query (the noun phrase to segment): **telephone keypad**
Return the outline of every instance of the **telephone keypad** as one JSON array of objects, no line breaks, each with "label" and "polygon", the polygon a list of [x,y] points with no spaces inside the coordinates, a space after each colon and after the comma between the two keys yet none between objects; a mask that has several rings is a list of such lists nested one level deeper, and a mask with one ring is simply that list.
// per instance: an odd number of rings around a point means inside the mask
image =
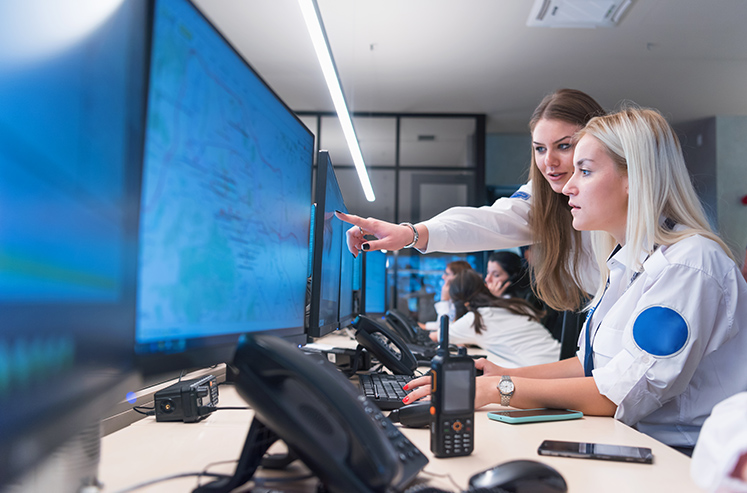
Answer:
[{"label": "telephone keypad", "polygon": [[472,452],[473,446],[472,436],[473,434],[473,424],[471,419],[455,419],[443,422],[443,441],[445,453],[449,455],[467,455]]}]

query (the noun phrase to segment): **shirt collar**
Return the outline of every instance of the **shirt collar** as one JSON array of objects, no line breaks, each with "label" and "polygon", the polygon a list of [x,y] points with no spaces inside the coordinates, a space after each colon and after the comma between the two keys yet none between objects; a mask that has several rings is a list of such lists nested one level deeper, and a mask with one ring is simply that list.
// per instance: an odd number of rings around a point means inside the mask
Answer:
[{"label": "shirt collar", "polygon": [[[613,269],[621,269],[625,270],[629,269],[633,270],[631,266],[627,265],[629,256],[628,255],[629,249],[628,245],[623,246],[617,245],[610,256],[607,261],[608,268]],[[645,252],[641,251],[638,256],[641,266],[650,255]]]}]

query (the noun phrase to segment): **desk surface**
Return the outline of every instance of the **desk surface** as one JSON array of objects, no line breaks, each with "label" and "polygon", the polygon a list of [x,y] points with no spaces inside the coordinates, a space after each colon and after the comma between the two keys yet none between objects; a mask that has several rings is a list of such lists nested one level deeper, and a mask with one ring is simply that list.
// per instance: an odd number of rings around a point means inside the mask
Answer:
[{"label": "desk surface", "polygon": [[[401,429],[405,434],[430,460],[421,476],[434,486],[455,492],[456,487],[448,478],[435,476],[449,475],[460,488],[466,489],[470,477],[475,473],[509,460],[518,459],[538,460],[554,467],[564,476],[572,493],[591,492],[637,491],[642,493],[663,491],[694,492],[700,491],[690,479],[689,458],[659,442],[611,418],[591,417],[568,421],[512,425],[489,420],[486,412],[501,408],[497,405],[477,410],[475,418],[475,450],[469,457],[442,459],[433,458],[430,452],[430,436],[427,429]],[[216,412],[200,423],[158,423],[151,416],[103,438],[100,477],[107,493],[114,492],[156,478],[180,473],[204,471],[210,464],[229,461],[209,468],[210,472],[229,473],[233,471],[253,415],[251,410],[227,410]],[[593,442],[648,447],[653,450],[655,464],[651,465],[537,456],[536,449],[544,439]],[[197,484],[196,478],[186,478],[156,484],[137,491],[166,493],[191,491]],[[220,406],[243,406],[244,402],[230,385],[220,386]],[[289,486],[284,491],[315,491],[315,480]],[[298,475],[306,469],[296,461],[288,475]]]}]

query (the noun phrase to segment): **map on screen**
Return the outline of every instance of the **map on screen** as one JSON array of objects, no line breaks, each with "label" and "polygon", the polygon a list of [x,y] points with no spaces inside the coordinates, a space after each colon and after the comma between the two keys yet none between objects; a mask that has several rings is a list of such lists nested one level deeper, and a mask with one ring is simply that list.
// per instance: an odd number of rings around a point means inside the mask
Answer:
[{"label": "map on screen", "polygon": [[308,254],[313,136],[218,33],[184,0],[167,0],[156,3],[141,213],[141,237],[138,336],[139,343],[162,339],[206,336],[303,325]]}]

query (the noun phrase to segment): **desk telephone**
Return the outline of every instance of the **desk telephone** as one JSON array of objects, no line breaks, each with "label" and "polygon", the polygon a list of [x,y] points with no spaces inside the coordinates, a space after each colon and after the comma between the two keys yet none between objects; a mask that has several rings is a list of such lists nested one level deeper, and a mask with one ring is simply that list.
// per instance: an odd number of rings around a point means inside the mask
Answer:
[{"label": "desk telephone", "polygon": [[386,312],[385,317],[386,322],[407,342],[413,344],[417,344],[436,345],[429,337],[430,332],[421,328],[408,316],[396,309],[391,309]]},{"label": "desk telephone", "polygon": [[385,366],[391,371],[396,374],[413,376],[418,364],[417,360],[403,339],[383,324],[379,323],[364,315],[360,315],[351,323],[356,330],[356,341],[365,348]]},{"label": "desk telephone", "polygon": [[315,473],[330,492],[382,492],[402,489],[428,464],[428,459],[369,401],[330,363],[318,355],[305,353],[286,341],[270,335],[249,335],[238,347],[233,365],[237,371],[236,389],[256,413],[234,476],[229,479],[220,479],[197,488],[195,492],[228,492],[250,480],[268,448],[279,439]]}]

